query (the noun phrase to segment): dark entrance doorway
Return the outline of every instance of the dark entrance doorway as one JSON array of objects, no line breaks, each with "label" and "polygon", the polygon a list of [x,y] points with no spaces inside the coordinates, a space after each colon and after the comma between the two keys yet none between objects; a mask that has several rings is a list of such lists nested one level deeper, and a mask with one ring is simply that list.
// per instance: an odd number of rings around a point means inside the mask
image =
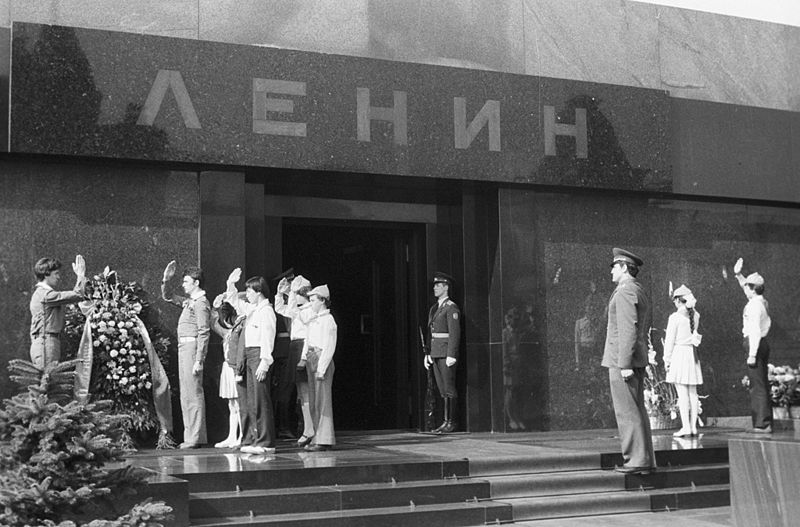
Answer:
[{"label": "dark entrance doorway", "polygon": [[413,368],[419,361],[412,361],[417,351],[410,328],[414,327],[412,308],[415,296],[415,273],[409,263],[409,255],[416,252],[413,248],[419,239],[414,226],[375,222],[327,221],[283,218],[283,262],[311,280],[313,285],[327,284],[331,292],[331,311],[337,321],[338,341],[334,359],[336,366],[333,388],[335,426],[340,430],[378,430],[416,427],[418,396],[412,386]]}]

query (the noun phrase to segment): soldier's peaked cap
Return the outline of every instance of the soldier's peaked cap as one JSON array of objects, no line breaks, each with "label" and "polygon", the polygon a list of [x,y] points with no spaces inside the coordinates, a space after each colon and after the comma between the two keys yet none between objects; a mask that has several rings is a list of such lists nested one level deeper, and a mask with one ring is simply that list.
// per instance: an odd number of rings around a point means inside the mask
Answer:
[{"label": "soldier's peaked cap", "polygon": [[443,283],[449,285],[453,285],[454,281],[453,277],[445,273],[441,272],[435,272],[433,278],[433,283]]},{"label": "soldier's peaked cap", "polygon": [[613,253],[613,262],[624,262],[632,264],[637,266],[641,266],[645,263],[640,257],[626,250],[619,248],[614,247],[612,251]]},{"label": "soldier's peaked cap", "polygon": [[290,267],[290,268],[284,271],[277,275],[272,279],[275,281],[279,281],[284,278],[292,279],[290,278],[294,277],[294,271],[293,267]]}]

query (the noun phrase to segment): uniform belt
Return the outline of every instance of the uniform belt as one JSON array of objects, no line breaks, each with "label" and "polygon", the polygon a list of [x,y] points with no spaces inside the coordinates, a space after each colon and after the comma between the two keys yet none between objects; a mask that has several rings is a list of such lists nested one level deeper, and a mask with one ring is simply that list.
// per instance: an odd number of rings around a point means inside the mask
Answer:
[{"label": "uniform belt", "polygon": [[433,338],[447,338],[449,337],[449,333],[433,333],[432,331],[431,336]]},{"label": "uniform belt", "polygon": [[197,338],[193,336],[180,336],[182,337],[178,337],[179,342],[184,343],[194,342],[198,339]]},{"label": "uniform belt", "polygon": [[277,337],[289,337],[289,333],[287,332],[279,332],[278,334],[277,332]]}]

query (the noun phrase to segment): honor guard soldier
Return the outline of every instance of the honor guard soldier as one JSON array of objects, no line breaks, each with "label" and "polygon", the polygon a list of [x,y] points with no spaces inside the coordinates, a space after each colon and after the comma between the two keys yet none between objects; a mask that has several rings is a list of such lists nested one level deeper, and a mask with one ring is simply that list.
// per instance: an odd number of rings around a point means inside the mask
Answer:
[{"label": "honor guard soldier", "polygon": [[459,308],[449,297],[449,292],[453,282],[452,277],[444,273],[436,272],[433,279],[433,292],[438,301],[429,309],[428,326],[430,333],[429,353],[424,357],[424,365],[426,369],[432,367],[439,392],[444,400],[444,422],[433,432],[440,433],[451,433],[457,429],[457,416],[456,365],[459,353],[461,314]]}]

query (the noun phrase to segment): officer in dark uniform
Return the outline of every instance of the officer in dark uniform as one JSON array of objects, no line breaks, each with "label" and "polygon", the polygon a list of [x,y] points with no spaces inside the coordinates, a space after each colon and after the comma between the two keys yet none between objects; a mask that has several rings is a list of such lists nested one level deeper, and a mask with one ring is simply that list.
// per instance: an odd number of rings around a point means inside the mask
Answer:
[{"label": "officer in dark uniform", "polygon": [[428,348],[430,352],[424,357],[424,365],[426,369],[432,367],[439,392],[444,400],[444,422],[433,432],[440,433],[451,433],[457,429],[457,416],[456,365],[459,351],[461,315],[458,307],[449,297],[449,291],[453,283],[452,277],[444,273],[436,272],[433,279],[433,291],[438,302],[431,307],[429,312],[428,323],[430,342]]},{"label": "officer in dark uniform", "polygon": [[620,472],[634,474],[648,474],[656,468],[648,415],[645,408],[644,389],[645,369],[648,363],[648,340],[651,323],[650,301],[636,277],[643,262],[641,258],[626,250],[614,248],[611,268],[612,280],[618,284],[609,301],[607,331],[602,366],[608,368],[610,389],[620,436],[624,465],[615,469]]}]

